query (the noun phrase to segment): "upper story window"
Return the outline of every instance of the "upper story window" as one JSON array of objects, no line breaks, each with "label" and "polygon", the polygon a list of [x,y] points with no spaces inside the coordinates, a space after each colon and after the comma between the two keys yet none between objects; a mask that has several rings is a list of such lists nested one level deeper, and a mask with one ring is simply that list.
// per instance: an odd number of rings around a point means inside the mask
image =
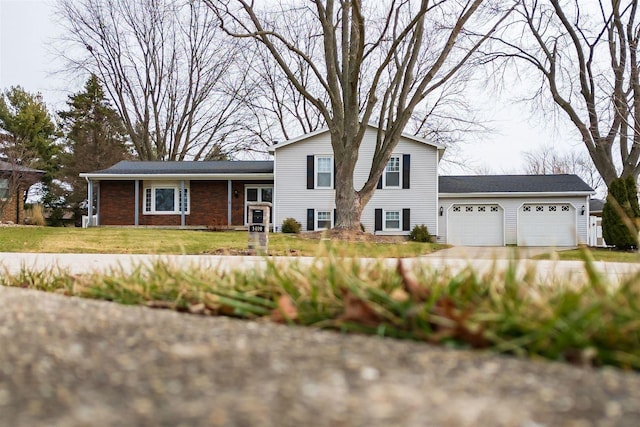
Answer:
[{"label": "upper story window", "polygon": [[163,182],[155,182],[145,189],[145,200],[144,212],[147,214],[181,214],[183,208],[188,215],[190,209],[189,187],[185,183],[184,194],[184,198],[180,191],[181,187],[180,183],[171,182],[167,183]]},{"label": "upper story window", "polygon": [[0,178],[0,200],[4,200],[8,198],[9,192],[9,179],[5,178]]},{"label": "upper story window", "polygon": [[316,175],[315,188],[333,188],[333,158],[330,156],[315,156],[316,164]]},{"label": "upper story window", "polygon": [[397,155],[393,155],[389,160],[385,168],[383,175],[383,188],[400,188],[401,184],[401,156]]}]

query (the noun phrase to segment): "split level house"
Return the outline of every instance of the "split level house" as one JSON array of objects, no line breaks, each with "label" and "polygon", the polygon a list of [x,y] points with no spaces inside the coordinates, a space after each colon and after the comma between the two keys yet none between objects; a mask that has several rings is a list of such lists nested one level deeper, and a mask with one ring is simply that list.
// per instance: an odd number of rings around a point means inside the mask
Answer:
[{"label": "split level house", "polygon": [[[90,200],[96,195],[97,205],[90,225],[130,226],[217,227],[241,227],[247,224],[248,202],[272,202],[271,224],[277,233],[284,219],[293,218],[302,224],[303,231],[315,231],[331,228],[335,220],[335,170],[329,131],[324,129],[271,146],[272,161],[151,162],[147,161],[123,161],[108,169],[80,174],[88,180]],[[414,226],[424,224],[439,242],[460,245],[480,245],[573,246],[588,241],[589,198],[594,191],[576,175],[438,176],[438,165],[445,150],[444,146],[409,135],[403,135],[389,160],[373,196],[363,211],[361,221],[365,230],[376,234],[407,235]],[[358,189],[367,179],[376,141],[376,128],[369,126],[366,130],[354,173],[354,184]]]}]

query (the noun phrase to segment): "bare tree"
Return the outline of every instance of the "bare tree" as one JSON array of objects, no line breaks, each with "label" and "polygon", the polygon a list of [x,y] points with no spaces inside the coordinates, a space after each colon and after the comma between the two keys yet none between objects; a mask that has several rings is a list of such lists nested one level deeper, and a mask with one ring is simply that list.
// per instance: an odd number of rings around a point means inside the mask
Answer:
[{"label": "bare tree", "polygon": [[66,31],[63,54],[73,70],[81,70],[99,77],[123,121],[139,158],[145,160],[159,160],[206,159],[228,155],[234,151],[246,148],[244,135],[239,136],[246,118],[240,110],[241,106],[237,99],[245,74],[235,61],[238,52],[236,44],[219,31],[210,10],[200,2],[185,0],[58,0],[58,14]]},{"label": "bare tree", "polygon": [[[329,130],[336,166],[336,228],[358,229],[362,211],[374,192],[377,182],[414,111],[442,87],[456,78],[476,51],[496,29],[508,13],[491,2],[483,0],[463,1],[389,1],[368,3],[366,10],[359,0],[337,2],[333,0],[315,0],[308,2],[280,2],[275,6],[244,0],[204,0],[218,16],[221,27],[232,36],[256,41],[266,48],[277,63],[280,71],[310,105],[319,111]],[[355,189],[353,174],[366,125],[375,122],[378,128],[376,147],[368,179],[361,189]],[[313,28],[313,37],[320,42],[300,46],[296,34],[308,31]],[[311,70],[311,74],[302,74],[300,69]]]},{"label": "bare tree", "polygon": [[578,154],[573,151],[567,154],[561,154],[552,146],[543,146],[533,151],[524,152],[525,166],[525,173],[535,175],[558,174],[576,174],[595,190],[604,191],[604,181],[598,172],[589,156],[582,154]]},{"label": "bare tree", "polygon": [[537,98],[551,97],[550,101],[569,118],[578,131],[597,170],[608,186],[619,177],[637,176],[640,172],[640,88],[638,46],[640,35],[637,0],[603,2],[587,2],[552,0],[521,0],[511,28],[500,35],[502,47],[491,56],[514,60],[517,66],[525,65],[524,70],[530,70],[541,80],[534,90]]}]

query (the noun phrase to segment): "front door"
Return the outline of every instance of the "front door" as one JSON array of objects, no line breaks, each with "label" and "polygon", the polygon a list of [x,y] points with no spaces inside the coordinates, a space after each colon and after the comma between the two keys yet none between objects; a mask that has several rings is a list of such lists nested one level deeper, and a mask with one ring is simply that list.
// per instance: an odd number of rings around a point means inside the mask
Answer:
[{"label": "front door", "polygon": [[[245,225],[248,224],[248,202],[267,202],[272,203],[273,195],[273,186],[268,186],[250,185],[245,187]],[[269,222],[271,225],[273,222],[273,217],[274,216],[270,215]]]}]

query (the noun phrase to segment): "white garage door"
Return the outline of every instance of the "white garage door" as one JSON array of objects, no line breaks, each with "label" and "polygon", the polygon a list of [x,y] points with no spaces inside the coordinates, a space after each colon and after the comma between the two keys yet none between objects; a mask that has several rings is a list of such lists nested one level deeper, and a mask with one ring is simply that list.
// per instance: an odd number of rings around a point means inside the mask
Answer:
[{"label": "white garage door", "polygon": [[518,217],[518,235],[517,237],[519,246],[576,246],[576,212],[574,207],[569,204],[525,204],[519,208]]},{"label": "white garage door", "polygon": [[504,245],[504,212],[501,206],[493,204],[481,204],[467,205],[453,204],[448,211],[447,243],[454,245],[471,246],[500,246]]}]

